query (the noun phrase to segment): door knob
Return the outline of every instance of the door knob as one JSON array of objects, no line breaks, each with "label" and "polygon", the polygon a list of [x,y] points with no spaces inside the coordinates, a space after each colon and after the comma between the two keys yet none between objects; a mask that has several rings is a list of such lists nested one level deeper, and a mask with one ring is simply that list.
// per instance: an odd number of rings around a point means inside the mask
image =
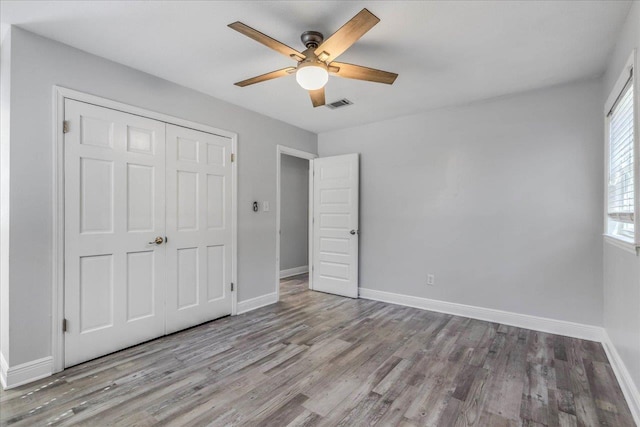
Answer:
[{"label": "door knob", "polygon": [[352,235],[359,234],[359,231],[357,230],[351,230],[350,233]]},{"label": "door knob", "polygon": [[154,241],[148,242],[150,244],[154,244],[159,245],[163,243],[164,241],[164,240],[161,236],[157,236]]}]

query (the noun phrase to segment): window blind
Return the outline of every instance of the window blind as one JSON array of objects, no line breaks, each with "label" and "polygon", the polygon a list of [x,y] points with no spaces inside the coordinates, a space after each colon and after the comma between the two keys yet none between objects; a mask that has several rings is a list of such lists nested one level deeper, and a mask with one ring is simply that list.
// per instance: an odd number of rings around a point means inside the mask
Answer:
[{"label": "window blind", "polygon": [[609,174],[608,197],[608,216],[615,221],[630,223],[634,223],[634,120],[633,85],[630,79],[620,95],[610,114],[609,125]]}]

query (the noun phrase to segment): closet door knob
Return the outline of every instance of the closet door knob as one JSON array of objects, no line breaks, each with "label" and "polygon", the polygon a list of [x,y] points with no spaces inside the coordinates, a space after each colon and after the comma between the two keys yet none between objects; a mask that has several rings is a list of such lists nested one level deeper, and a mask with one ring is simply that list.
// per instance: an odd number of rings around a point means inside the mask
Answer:
[{"label": "closet door knob", "polygon": [[164,241],[163,237],[159,236],[157,237],[156,237],[154,241],[148,242],[150,244],[154,244],[159,245],[163,243]]}]

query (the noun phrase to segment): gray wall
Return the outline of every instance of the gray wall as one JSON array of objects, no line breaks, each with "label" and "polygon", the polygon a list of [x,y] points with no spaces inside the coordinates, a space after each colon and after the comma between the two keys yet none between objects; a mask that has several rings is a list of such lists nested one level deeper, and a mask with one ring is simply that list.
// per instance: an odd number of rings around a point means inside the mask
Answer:
[{"label": "gray wall", "polygon": [[[602,238],[603,162],[600,81],[589,81],[520,94],[457,108],[449,108],[319,135],[318,154],[325,156],[356,152],[361,154],[360,239],[360,287],[593,325],[602,325]],[[435,273],[435,286],[426,286],[427,273]]]},{"label": "gray wall", "polygon": [[[9,159],[10,119],[10,86],[11,64],[11,31],[6,31],[1,35],[0,58],[0,186],[0,350],[8,348],[9,338],[9,287],[2,284],[8,284],[9,272],[9,197],[10,193],[9,189],[10,167]],[[0,351],[0,355],[5,358],[7,364],[9,355]]]},{"label": "gray wall", "polygon": [[[624,362],[634,382],[637,390],[640,385],[640,258],[617,247],[605,242],[604,255],[604,326],[617,351]],[[600,121],[604,123],[603,111],[605,102],[623,69],[624,65],[632,50],[640,48],[640,4],[634,3],[631,9],[616,46],[603,79],[604,83],[600,103],[601,112]]]},{"label": "gray wall", "polygon": [[9,293],[11,330],[8,356],[12,366],[51,355],[51,314],[52,188],[52,85],[59,85],[238,133],[238,218],[238,283],[239,301],[271,293],[275,274],[275,211],[252,213],[251,202],[255,200],[276,202],[276,145],[281,144],[316,153],[317,135],[158,78],[13,27],[12,31],[11,134],[10,264]]},{"label": "gray wall", "polygon": [[280,261],[280,271],[308,265],[308,236],[309,170],[309,160],[282,154],[281,159],[281,238]]}]

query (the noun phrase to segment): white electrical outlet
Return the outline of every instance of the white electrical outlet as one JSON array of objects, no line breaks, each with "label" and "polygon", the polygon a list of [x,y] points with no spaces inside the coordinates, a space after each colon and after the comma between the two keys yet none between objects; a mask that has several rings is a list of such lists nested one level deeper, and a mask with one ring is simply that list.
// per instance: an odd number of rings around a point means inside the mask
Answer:
[{"label": "white electrical outlet", "polygon": [[429,285],[433,286],[435,283],[435,275],[433,274],[428,274],[427,277],[427,285]]},{"label": "white electrical outlet", "polygon": [[270,206],[268,201],[263,201],[263,210],[264,212],[268,212],[270,210]]}]

